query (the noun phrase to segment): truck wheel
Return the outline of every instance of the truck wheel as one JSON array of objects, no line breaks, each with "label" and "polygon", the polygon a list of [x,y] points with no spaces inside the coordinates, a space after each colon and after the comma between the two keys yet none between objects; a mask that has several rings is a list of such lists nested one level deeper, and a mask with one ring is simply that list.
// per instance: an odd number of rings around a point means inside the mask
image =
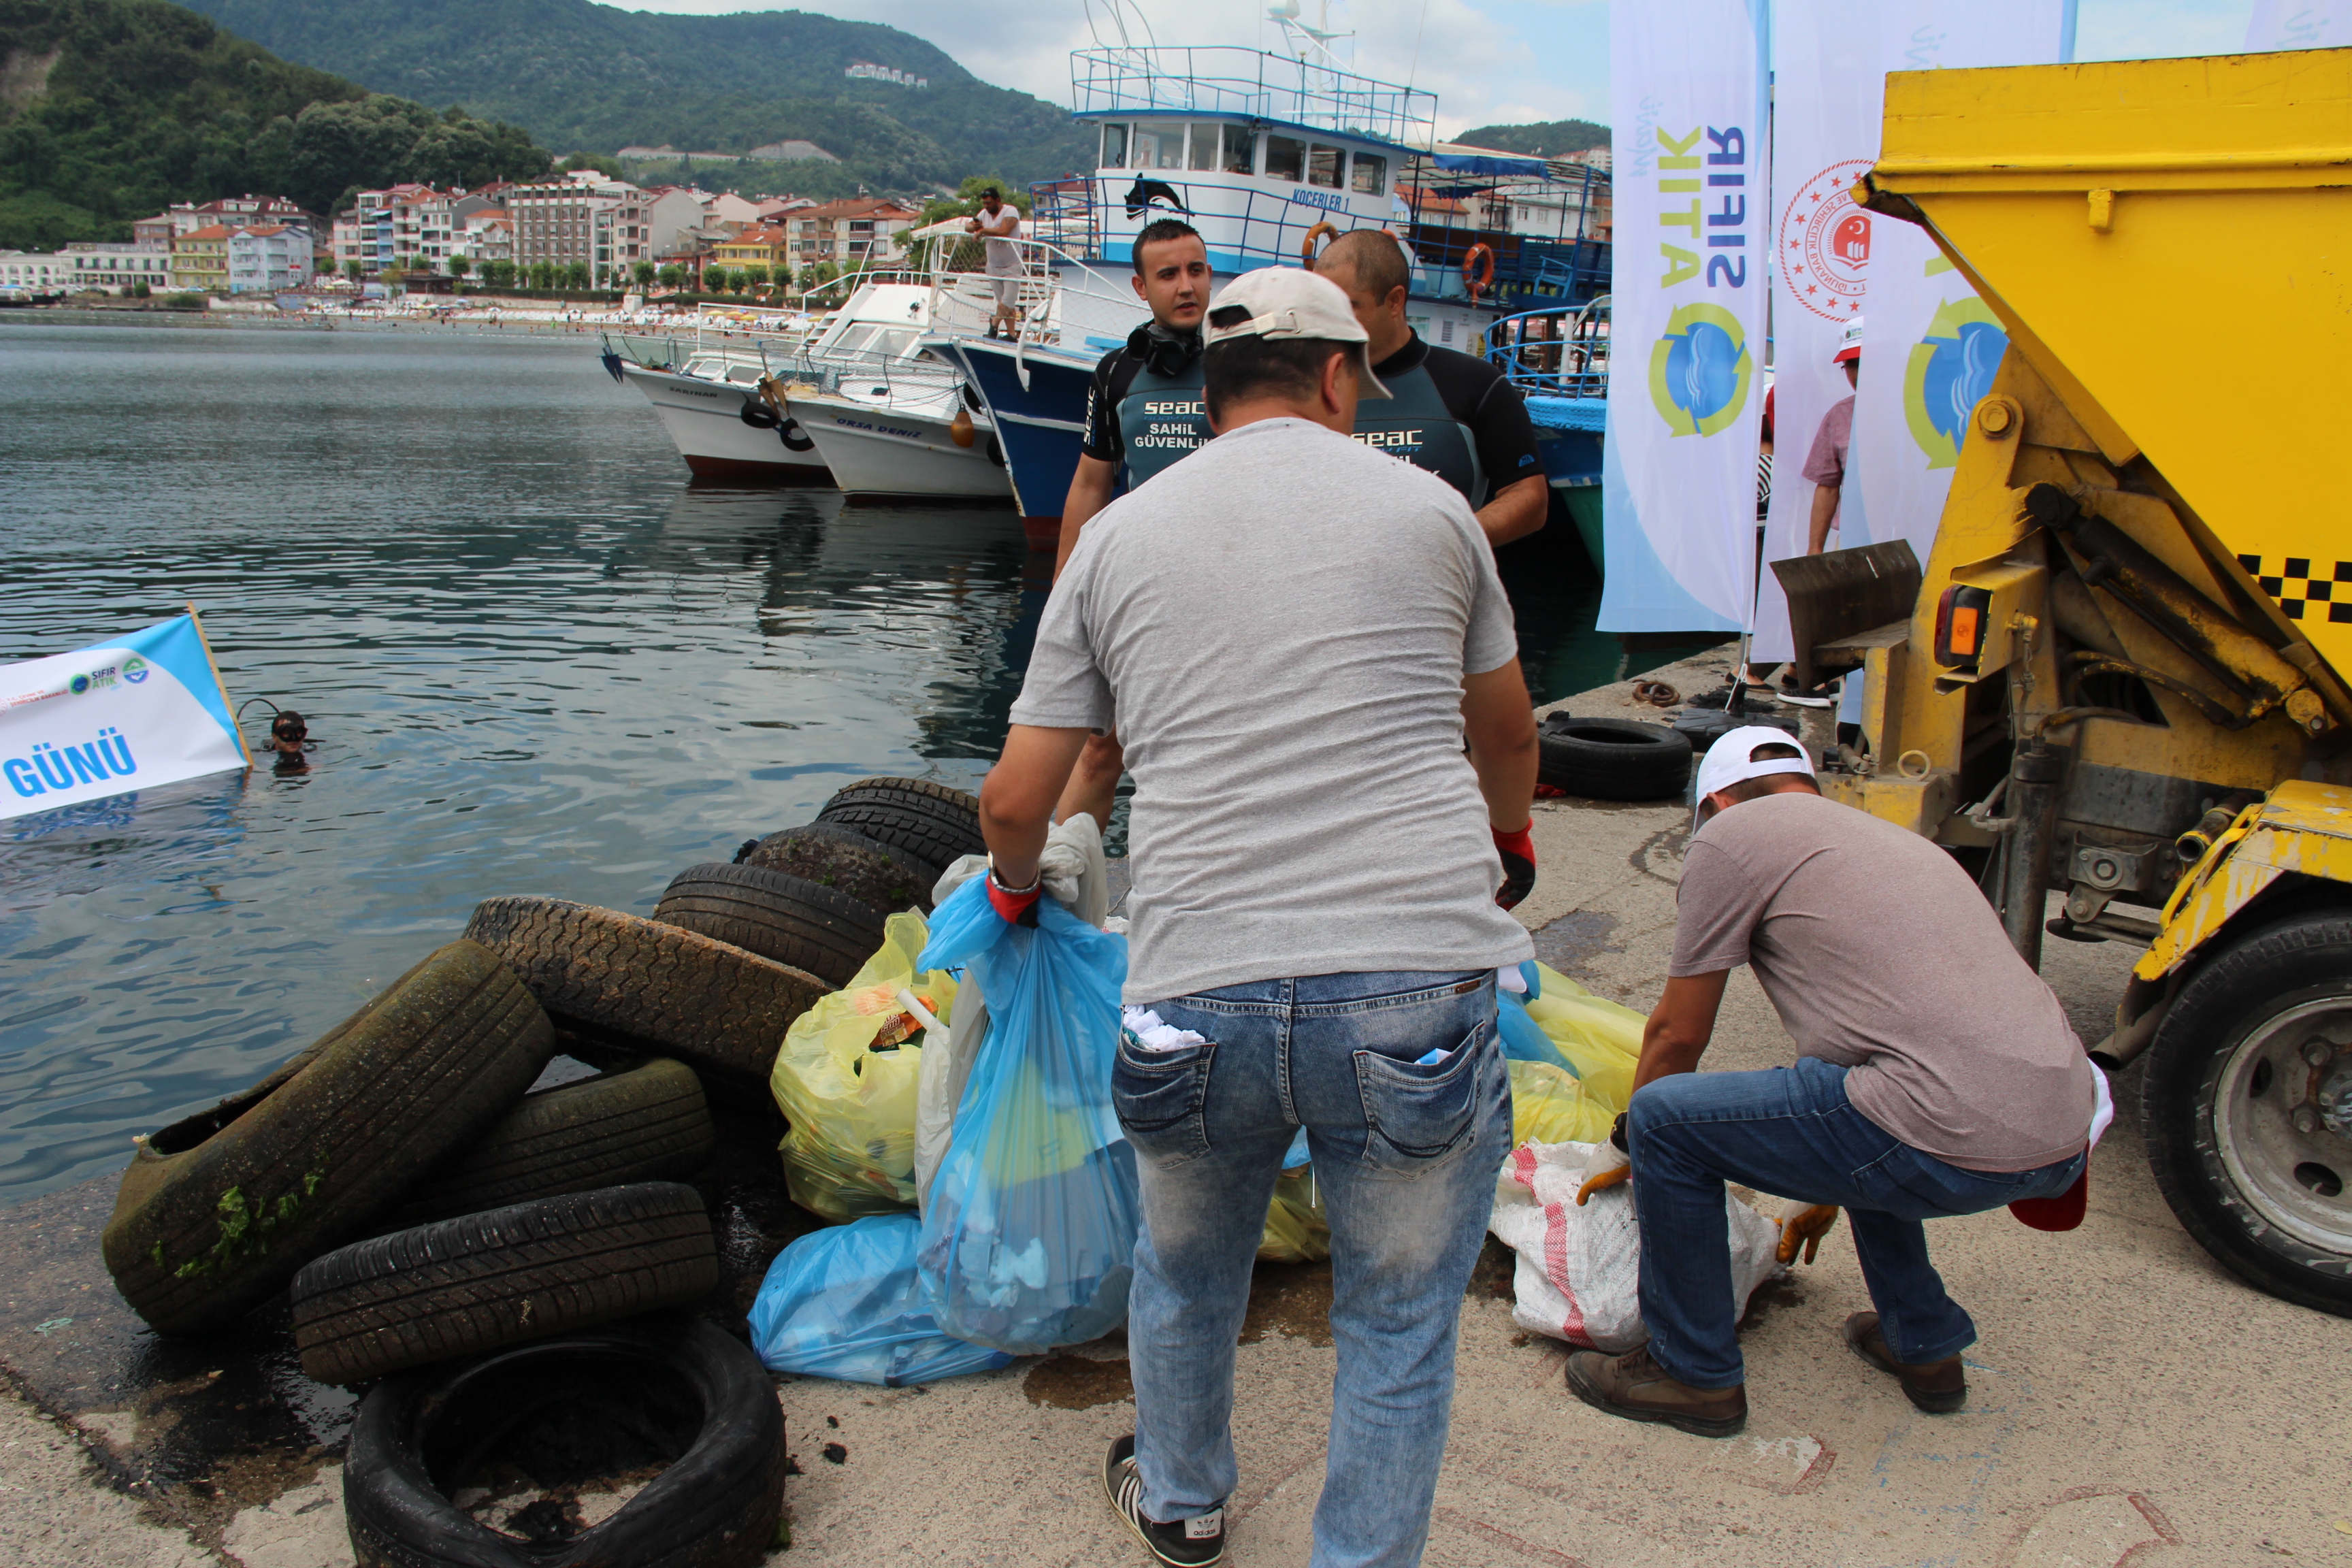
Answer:
[{"label": "truck wheel", "polygon": [[2240,937],[2204,963],[2180,992],[2150,1046],[2141,1108],[2142,1130],[2159,1188],[2189,1234],[2234,1273],[2266,1292],[2320,1310],[2352,1317],[2352,915],[2317,914],[2290,919]]}]

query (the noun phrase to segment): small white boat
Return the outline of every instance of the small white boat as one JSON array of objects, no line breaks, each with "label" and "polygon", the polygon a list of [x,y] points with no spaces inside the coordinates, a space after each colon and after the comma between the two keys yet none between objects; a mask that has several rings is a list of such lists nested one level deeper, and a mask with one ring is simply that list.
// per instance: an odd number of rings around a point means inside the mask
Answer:
[{"label": "small white boat", "polygon": [[841,490],[853,499],[961,500],[1001,503],[1011,499],[1012,488],[1000,443],[985,415],[973,416],[959,381],[913,387],[875,382],[867,385],[845,375],[834,392],[819,392],[799,385],[789,390],[789,406],[801,430],[813,441]]}]

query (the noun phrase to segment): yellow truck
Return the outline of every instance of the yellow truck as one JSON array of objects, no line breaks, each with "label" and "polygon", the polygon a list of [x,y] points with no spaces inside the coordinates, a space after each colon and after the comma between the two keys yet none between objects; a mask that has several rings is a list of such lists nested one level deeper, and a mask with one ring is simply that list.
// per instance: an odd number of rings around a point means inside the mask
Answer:
[{"label": "yellow truck", "polygon": [[2020,950],[2038,965],[2044,935],[2144,945],[2095,1057],[2113,1069],[2144,1058],[2138,1116],[2158,1184],[2184,1227],[2222,1263],[2258,1288],[2323,1310],[2352,1314],[2352,50],[1892,75],[1881,159],[1855,195],[1875,213],[1923,225],[2006,330],[2009,345],[1990,390],[1975,407],[1929,558],[1873,625],[1868,591],[1790,595],[1811,663],[1864,669],[1862,736],[1828,761],[1825,792],[1942,842],[1976,870]]}]

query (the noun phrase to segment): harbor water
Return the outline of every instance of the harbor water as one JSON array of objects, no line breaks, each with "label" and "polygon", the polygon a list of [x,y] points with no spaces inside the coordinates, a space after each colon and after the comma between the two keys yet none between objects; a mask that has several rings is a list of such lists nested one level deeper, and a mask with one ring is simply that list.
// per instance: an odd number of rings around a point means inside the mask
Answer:
[{"label": "harbor water", "polygon": [[[599,369],[595,341],[419,329],[374,332],[47,325],[17,318],[0,328],[0,662],[66,651],[199,606],[233,703],[261,697],[305,714],[316,745],[307,772],[223,775],[0,824],[0,1203],[120,1167],[132,1137],[254,1080],[457,932],[483,896],[536,892],[646,913],[677,870],[811,816],[843,783],[878,772],[974,784],[999,744],[1048,584],[1009,510],[845,508],[832,492],[694,489],[644,400]],[[1573,548],[1510,570],[1524,656],[1539,700],[1628,673],[1618,640],[1591,632],[1599,589]],[[245,732],[257,742],[270,709],[252,704]]]}]

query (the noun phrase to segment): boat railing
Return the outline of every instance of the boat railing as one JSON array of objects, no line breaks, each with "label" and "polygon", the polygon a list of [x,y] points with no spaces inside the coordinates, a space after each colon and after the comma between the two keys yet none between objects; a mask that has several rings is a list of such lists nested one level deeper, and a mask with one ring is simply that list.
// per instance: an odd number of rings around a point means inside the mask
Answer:
[{"label": "boat railing", "polygon": [[1486,328],[1486,357],[1521,394],[1577,398],[1604,398],[1608,392],[1611,300],[1605,295],[1578,308],[1557,307],[1523,312],[1496,320]]},{"label": "boat railing", "polygon": [[1108,48],[1075,51],[1071,57],[1074,112],[1081,116],[1160,112],[1231,116],[1293,124],[1402,145],[1427,145],[1434,139],[1435,94],[1394,85],[1286,55],[1234,46]]}]

